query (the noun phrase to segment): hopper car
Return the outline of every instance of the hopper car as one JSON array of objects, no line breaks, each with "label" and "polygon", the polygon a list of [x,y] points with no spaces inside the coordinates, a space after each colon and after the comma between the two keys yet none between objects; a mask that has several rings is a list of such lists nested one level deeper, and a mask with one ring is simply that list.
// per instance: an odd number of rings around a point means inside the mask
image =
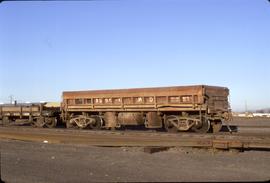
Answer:
[{"label": "hopper car", "polygon": [[228,99],[229,93],[229,89],[225,87],[201,85],[183,86],[170,87],[148,88],[123,89],[111,90],[74,91],[66,91],[62,93],[61,114],[61,120],[65,123],[67,128],[98,129],[115,129],[127,126],[143,126],[150,129],[164,129],[170,132],[185,131],[193,131],[203,133],[211,131],[216,132],[220,131],[223,121],[227,121],[231,119],[231,111]]},{"label": "hopper car", "polygon": [[52,128],[56,127],[57,123],[57,121],[60,121],[60,106],[53,106],[49,103],[18,103],[18,105],[15,101],[15,104],[4,104],[0,105],[0,122],[4,125],[13,125],[11,124],[18,125],[30,125],[38,127],[45,127]]}]

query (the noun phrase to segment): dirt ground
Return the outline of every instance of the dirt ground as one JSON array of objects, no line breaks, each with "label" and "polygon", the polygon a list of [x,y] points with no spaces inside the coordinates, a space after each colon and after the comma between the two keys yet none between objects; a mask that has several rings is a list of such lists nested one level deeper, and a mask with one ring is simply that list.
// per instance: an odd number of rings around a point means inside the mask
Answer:
[{"label": "dirt ground", "polygon": [[53,182],[163,182],[204,181],[202,182],[217,181],[263,181],[270,180],[270,151],[247,151],[243,152],[217,151],[202,149],[180,148],[175,148],[153,154],[145,153],[142,148],[112,148],[85,146],[53,144],[0,140],[1,150],[1,159],[2,179],[6,182],[38,183]]}]

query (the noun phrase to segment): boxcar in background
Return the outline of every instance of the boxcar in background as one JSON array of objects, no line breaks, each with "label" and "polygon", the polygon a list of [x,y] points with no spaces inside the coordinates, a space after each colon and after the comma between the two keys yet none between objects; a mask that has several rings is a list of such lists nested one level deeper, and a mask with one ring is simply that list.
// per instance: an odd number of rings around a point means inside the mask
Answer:
[{"label": "boxcar in background", "polygon": [[164,128],[168,131],[185,131],[192,130],[198,132],[208,132],[210,129],[217,133],[221,128],[223,120],[229,120],[231,113],[230,107],[228,99],[229,93],[229,89],[225,87],[210,86],[202,85],[195,86],[184,86],[170,87],[148,88],[123,89],[115,90],[75,91],[69,91],[63,92],[61,108],[61,116],[67,127],[75,127],[97,129],[104,128],[111,129],[119,128],[122,126],[139,125],[143,125],[147,128]]}]

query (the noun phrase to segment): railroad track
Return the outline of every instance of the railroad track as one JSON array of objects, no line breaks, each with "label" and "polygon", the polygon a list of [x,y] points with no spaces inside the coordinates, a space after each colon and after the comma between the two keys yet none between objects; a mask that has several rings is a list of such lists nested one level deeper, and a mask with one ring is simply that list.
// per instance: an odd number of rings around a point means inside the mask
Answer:
[{"label": "railroad track", "polygon": [[174,134],[162,132],[157,132],[157,133],[145,131],[95,131],[85,130],[63,129],[59,128],[55,129],[47,129],[24,127],[0,127],[0,139],[19,140],[54,144],[57,143],[69,144],[84,145],[118,147],[124,146],[149,147],[198,147],[205,148],[228,149],[255,149],[270,150],[270,135],[260,136],[251,136],[245,135],[224,133],[214,134],[179,133],[174,133]]}]

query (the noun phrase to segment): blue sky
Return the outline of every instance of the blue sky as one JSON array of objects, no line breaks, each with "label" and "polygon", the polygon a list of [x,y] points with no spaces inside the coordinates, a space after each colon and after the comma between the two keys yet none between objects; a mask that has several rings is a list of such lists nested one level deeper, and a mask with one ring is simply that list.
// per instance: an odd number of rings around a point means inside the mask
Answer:
[{"label": "blue sky", "polygon": [[8,102],[11,93],[18,101],[60,101],[62,90],[73,90],[123,88],[203,84],[229,87],[231,93],[230,99],[233,110],[244,110],[246,100],[249,109],[270,107],[270,87],[269,83],[270,75],[270,3],[266,0],[247,1],[243,0],[140,0],[116,1],[47,2],[1,2],[0,7],[0,102]]}]

